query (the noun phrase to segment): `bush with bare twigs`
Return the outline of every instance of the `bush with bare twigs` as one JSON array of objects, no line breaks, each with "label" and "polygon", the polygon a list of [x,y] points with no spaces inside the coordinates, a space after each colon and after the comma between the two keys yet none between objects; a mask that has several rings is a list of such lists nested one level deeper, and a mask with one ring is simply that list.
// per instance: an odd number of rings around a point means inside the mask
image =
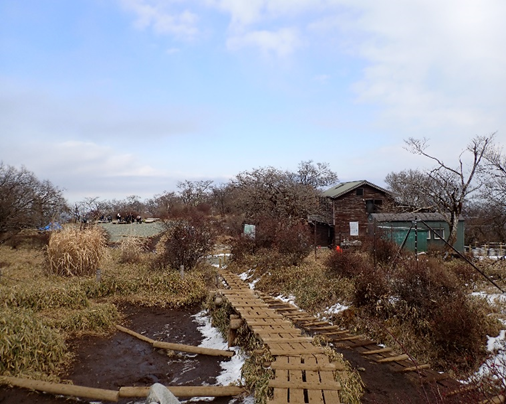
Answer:
[{"label": "bush with bare twigs", "polygon": [[52,232],[47,249],[47,259],[48,269],[51,273],[62,276],[91,276],[95,273],[106,253],[106,237],[103,231],[97,227],[92,227],[81,229],[75,227],[69,226],[60,231]]}]

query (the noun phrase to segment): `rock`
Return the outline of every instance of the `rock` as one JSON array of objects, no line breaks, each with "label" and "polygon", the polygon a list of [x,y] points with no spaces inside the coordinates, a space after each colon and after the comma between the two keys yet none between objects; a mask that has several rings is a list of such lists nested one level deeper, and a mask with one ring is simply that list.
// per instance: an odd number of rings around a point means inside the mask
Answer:
[{"label": "rock", "polygon": [[146,404],[179,404],[180,402],[166,387],[159,383],[156,383],[151,386],[149,394],[146,400]]}]

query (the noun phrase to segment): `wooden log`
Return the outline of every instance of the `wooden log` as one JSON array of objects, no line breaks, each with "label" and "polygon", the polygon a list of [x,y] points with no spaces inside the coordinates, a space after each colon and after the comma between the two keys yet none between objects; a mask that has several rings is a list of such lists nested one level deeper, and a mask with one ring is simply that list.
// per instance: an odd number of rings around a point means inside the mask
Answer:
[{"label": "wooden log", "polygon": [[237,335],[237,329],[230,328],[228,331],[227,339],[227,343],[229,348],[233,346],[235,346],[235,342]]},{"label": "wooden log", "polygon": [[100,401],[106,401],[117,402],[119,398],[119,393],[118,391],[87,387],[68,384],[62,384],[36,380],[5,376],[0,376],[0,383],[7,384],[18,387],[45,392],[46,393],[90,399]]},{"label": "wooden log", "polygon": [[235,353],[232,351],[222,350],[209,348],[199,347],[181,344],[164,342],[160,341],[154,341],[152,345],[156,348],[166,349],[170,350],[186,352],[191,353],[200,354],[212,356],[217,356],[232,357]]},{"label": "wooden log", "polygon": [[[245,387],[235,386],[166,386],[175,396],[180,397],[226,397],[240,395],[246,391]],[[150,387],[121,387],[119,390],[119,397],[124,398],[145,398],[148,396]]]},{"label": "wooden log", "polygon": [[420,364],[422,365],[408,367],[401,369],[395,370],[395,372],[402,373],[416,371],[430,368],[430,365],[428,364]]},{"label": "wooden log", "polygon": [[200,354],[212,356],[219,356],[232,357],[234,354],[234,352],[230,351],[199,347],[181,344],[164,342],[160,341],[156,341],[137,333],[122,326],[116,325],[117,329],[122,331],[151,344],[153,347],[158,348],[184,352]]},{"label": "wooden log", "polygon": [[156,341],[145,336],[135,332],[129,329],[119,325],[116,325],[116,328],[121,331],[151,344],[154,344],[152,343]]},{"label": "wooden log", "polygon": [[409,359],[409,357],[407,354],[403,354],[401,355],[390,357],[388,357],[380,359],[377,360],[378,363],[384,363],[400,361]]},{"label": "wooden log", "polygon": [[230,322],[230,329],[235,330],[239,329],[243,323],[243,320],[240,318],[236,319],[232,319],[231,317]]},{"label": "wooden log", "polygon": [[392,351],[392,348],[386,347],[387,348],[381,348],[381,349],[366,351],[360,353],[363,355],[370,355],[383,353],[387,353]]}]

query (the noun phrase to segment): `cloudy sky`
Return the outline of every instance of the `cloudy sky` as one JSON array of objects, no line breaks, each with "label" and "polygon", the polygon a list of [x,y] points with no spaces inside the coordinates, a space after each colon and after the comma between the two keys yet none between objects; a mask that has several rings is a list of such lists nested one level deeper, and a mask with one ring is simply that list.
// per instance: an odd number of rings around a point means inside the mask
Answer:
[{"label": "cloudy sky", "polygon": [[23,166],[65,190],[65,197],[74,202],[85,197],[120,198],[135,195],[145,198],[175,189],[178,181],[208,179],[223,183],[243,171],[269,166],[295,171],[300,161],[327,162],[343,181],[366,179],[383,187],[386,174],[408,168],[423,168],[429,162],[404,150],[404,138],[429,138],[430,151],[451,164],[474,136],[497,132],[496,142],[506,144],[506,23],[506,2],[502,0],[37,0],[0,0],[0,161],[18,167]]}]

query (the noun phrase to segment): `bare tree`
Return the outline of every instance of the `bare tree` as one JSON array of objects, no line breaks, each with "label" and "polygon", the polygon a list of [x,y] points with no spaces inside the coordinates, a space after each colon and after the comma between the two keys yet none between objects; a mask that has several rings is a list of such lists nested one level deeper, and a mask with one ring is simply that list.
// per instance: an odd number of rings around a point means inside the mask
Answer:
[{"label": "bare tree", "polygon": [[209,180],[193,181],[186,180],[183,182],[178,182],[177,186],[179,190],[179,195],[183,203],[190,206],[196,206],[203,203],[207,201],[211,188],[213,181]]},{"label": "bare tree", "polygon": [[[473,138],[465,150],[460,153],[457,166],[450,166],[441,159],[430,154],[426,151],[428,147],[428,140],[409,138],[405,142],[409,151],[415,154],[421,155],[435,162],[435,167],[424,172],[425,179],[417,184],[420,195],[420,200],[431,202],[434,210],[442,214],[449,226],[450,230],[447,241],[451,246],[456,241],[458,221],[463,209],[464,203],[468,197],[480,188],[481,184],[475,178],[483,164],[484,157],[489,153],[493,146],[494,134],[487,136],[477,136]],[[464,155],[470,155],[468,162],[464,164]]]},{"label": "bare tree", "polygon": [[398,211],[418,211],[433,210],[434,202],[430,197],[430,195],[420,192],[421,188],[426,188],[430,185],[427,183],[431,180],[429,178],[423,171],[410,169],[408,170],[404,170],[397,173],[393,172],[388,174],[385,179],[388,188],[394,196]]},{"label": "bare tree", "polygon": [[270,167],[260,168],[238,174],[232,182],[233,186],[237,189],[237,203],[239,208],[245,215],[249,219],[254,221],[261,217],[269,216],[273,218],[298,220],[302,218],[306,218],[309,213],[312,213],[317,205],[317,190],[311,186],[298,183],[292,174]]},{"label": "bare tree", "polygon": [[338,182],[338,177],[336,173],[331,170],[328,163],[315,163],[311,160],[306,161],[299,162],[298,171],[294,175],[297,182],[303,185],[308,185],[317,189],[330,186]]},{"label": "bare tree", "polygon": [[53,220],[57,220],[62,212],[68,209],[66,202],[62,195],[62,191],[46,180],[40,181],[34,174],[23,167],[20,170],[12,166],[8,166],[0,162],[0,233],[14,233],[26,228],[40,227],[46,225]]}]

